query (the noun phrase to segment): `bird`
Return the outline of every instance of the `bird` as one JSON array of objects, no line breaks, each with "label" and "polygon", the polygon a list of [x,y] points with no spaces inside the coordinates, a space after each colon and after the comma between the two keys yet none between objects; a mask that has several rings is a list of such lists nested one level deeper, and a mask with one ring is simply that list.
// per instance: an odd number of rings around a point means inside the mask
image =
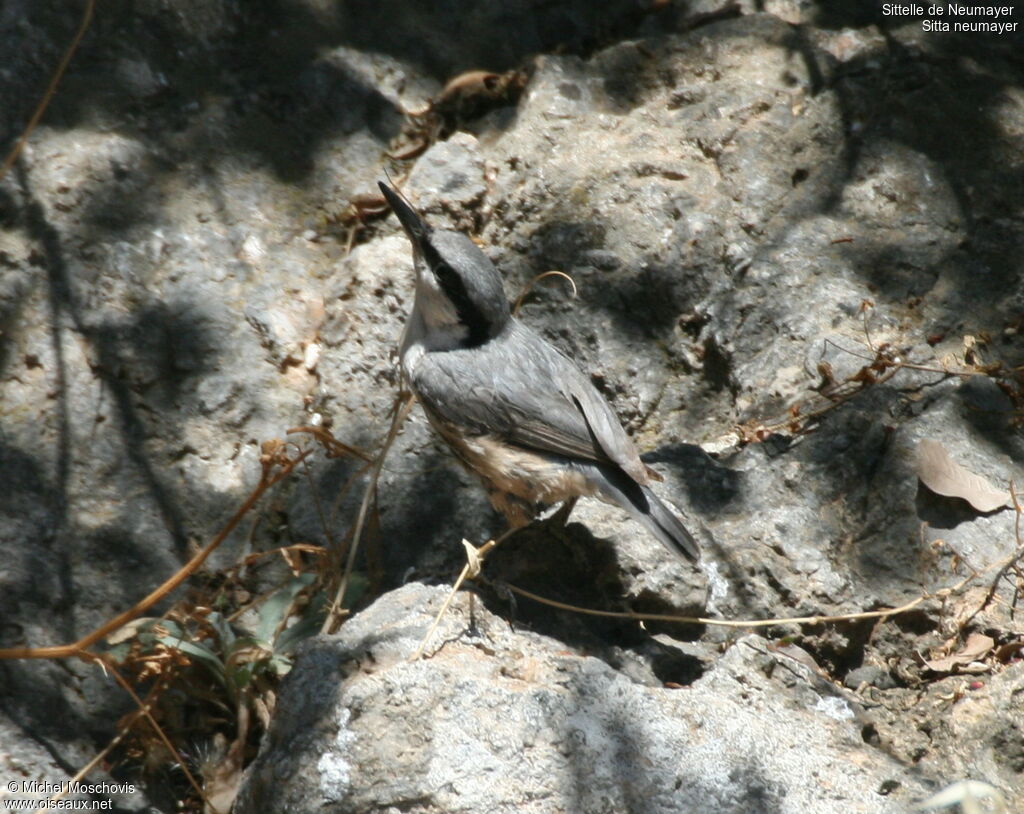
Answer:
[{"label": "bird", "polygon": [[561,503],[564,523],[579,497],[594,497],[625,510],[673,553],[691,561],[699,560],[699,547],[674,512],[657,497],[648,484],[661,476],[645,465],[610,405],[573,361],[512,314],[498,269],[477,245],[463,232],[434,228],[394,189],[381,181],[378,185],[412,245],[416,295],[398,348],[402,375],[419,401],[430,424],[466,468],[480,478],[492,504],[513,529],[527,525],[547,509]]}]

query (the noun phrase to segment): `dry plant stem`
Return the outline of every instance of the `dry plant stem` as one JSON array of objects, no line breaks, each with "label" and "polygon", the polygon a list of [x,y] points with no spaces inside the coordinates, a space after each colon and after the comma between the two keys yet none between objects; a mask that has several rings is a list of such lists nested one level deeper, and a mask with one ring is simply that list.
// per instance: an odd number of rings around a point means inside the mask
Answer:
[{"label": "dry plant stem", "polygon": [[324,446],[328,453],[328,457],[340,457],[347,456],[357,458],[368,464],[373,462],[372,458],[361,450],[337,440],[330,432],[321,426],[309,425],[304,425],[287,430],[286,434],[289,435],[302,433],[311,435]]},{"label": "dry plant stem", "polygon": [[354,246],[356,237],[358,233],[363,227],[358,224],[353,224],[349,228],[346,240],[343,257],[348,257]]},{"label": "dry plant stem", "polygon": [[[773,417],[756,424],[753,428],[760,435],[780,432],[798,435],[808,431],[810,423],[861,393],[869,386],[876,386],[887,382],[903,369],[937,373],[946,377],[955,376],[965,377],[976,376],[993,377],[991,372],[982,370],[965,368],[954,370],[944,366],[940,367],[906,362],[900,358],[885,356],[880,348],[876,350],[868,328],[867,309],[862,309],[862,318],[865,342],[873,355],[862,354],[844,347],[830,340],[825,340],[831,345],[846,353],[873,363],[864,367],[857,376],[849,377],[827,391],[822,391],[807,404],[800,402],[793,405],[798,411],[789,410],[784,418]],[[741,436],[750,429],[739,428]]]},{"label": "dry plant stem", "polygon": [[[973,616],[988,606],[994,599],[1000,582],[1009,570],[1015,567],[1024,553],[1024,543],[1021,536],[1021,526],[1022,508],[1015,487],[1014,480],[1009,480],[1009,490],[1015,514],[1014,526],[1016,546],[1016,553],[998,571],[984,599]],[[1014,611],[1011,606],[1011,619]],[[1015,585],[1015,594],[1017,589]]]},{"label": "dry plant stem", "polygon": [[573,299],[578,295],[577,287],[572,277],[564,272],[557,270],[549,270],[536,276],[528,283],[524,286],[511,309],[513,315],[517,315],[525,298],[530,292],[536,283],[549,276],[560,276],[567,280],[571,285]]},{"label": "dry plant stem", "polygon": [[258,511],[254,516],[247,535],[246,536],[243,552],[242,564],[239,570],[239,576],[244,576],[246,573],[246,564],[253,550],[253,542],[255,539],[256,533],[262,518]]},{"label": "dry plant stem", "polygon": [[[248,611],[257,609],[284,587],[292,580],[289,576],[248,601],[245,605],[226,617],[228,622],[235,622]],[[274,641],[280,632],[280,628],[286,624],[296,604],[297,600],[290,603],[270,640]]]},{"label": "dry plant stem", "polygon": [[249,559],[253,553],[253,543],[256,538],[256,533],[263,518],[263,511],[255,512],[252,523],[246,536],[243,550],[242,564],[238,573],[240,578],[244,577]]},{"label": "dry plant stem", "polygon": [[[864,384],[844,382],[845,387],[841,385],[831,392],[829,397],[822,402],[821,406],[800,413],[797,419],[789,415],[781,419],[771,419],[759,425],[758,429],[766,433],[788,430],[793,426],[795,419],[805,424],[828,413],[865,390]],[[899,363],[894,365],[877,377],[871,386],[875,386],[885,383],[895,376],[906,365]]]},{"label": "dry plant stem", "polygon": [[[363,475],[372,470],[374,463],[374,459],[360,450],[338,441],[327,431],[321,427],[308,426],[289,430],[288,433],[304,432],[312,435],[327,451],[329,457],[338,457],[347,456],[357,458],[365,463],[348,478],[338,492],[332,504],[329,517],[325,515],[310,476],[310,484],[326,540],[331,540],[330,528],[334,526],[342,500],[349,490]],[[329,547],[330,555],[323,565],[322,574],[340,570],[341,544]]]},{"label": "dry plant stem", "polygon": [[289,555],[294,552],[310,554],[316,556],[324,555],[324,547],[307,543],[297,543],[289,545],[249,554],[243,559],[234,565],[224,569],[224,574],[237,576],[246,567],[262,559],[273,557],[281,557],[290,565]]},{"label": "dry plant stem", "polygon": [[265,470],[260,482],[248,498],[210,543],[200,551],[176,573],[134,606],[72,644],[37,648],[16,648],[0,649],[0,659],[49,658],[59,659],[75,656],[87,659],[92,658],[87,649],[113,632],[143,613],[178,587],[199,568],[235,528],[252,507],[268,489],[291,474],[295,466],[311,453],[311,449],[302,453],[282,466],[273,476],[269,468]]},{"label": "dry plant stem", "polygon": [[361,503],[348,553],[347,562],[335,598],[331,604],[321,629],[322,634],[333,632],[342,614],[341,604],[349,583],[370,504],[380,476],[386,456],[415,401],[414,396],[410,393],[399,396],[394,405],[392,423],[383,445],[375,460],[370,473],[370,478]]},{"label": "dry plant stem", "polygon": [[370,462],[353,473],[345,482],[339,490],[331,506],[329,518],[329,526],[333,526],[337,521],[341,507],[342,500],[358,479],[372,469],[373,464],[372,459]]},{"label": "dry plant stem", "polygon": [[[67,791],[62,791],[47,799],[48,803],[62,799],[69,793],[70,787],[80,782],[99,765],[130,731],[133,723],[142,714],[142,710],[136,711],[136,717],[126,726],[96,755],[85,766],[81,768],[68,780]],[[42,814],[51,810],[47,808],[40,808],[35,810],[34,814]],[[145,707],[146,711],[152,707],[153,702],[149,701]]]},{"label": "dry plant stem", "polygon": [[314,505],[324,536],[325,541],[331,539],[330,527],[321,502],[308,462],[303,460],[303,469]]},{"label": "dry plant stem", "polygon": [[[417,649],[409,659],[412,663],[418,661],[423,655],[425,649],[462,584],[467,577],[471,568],[471,564],[467,563],[463,568],[442,605],[431,626],[421,641]],[[489,541],[488,545],[494,541]]]},{"label": "dry plant stem", "polygon": [[79,27],[64,54],[33,114],[18,140],[5,159],[0,169],[0,181],[4,177],[13,165],[23,150],[28,140],[54,96],[56,89],[91,22],[95,6],[95,0],[87,0]]},{"label": "dry plant stem", "polygon": [[[963,377],[980,376],[992,376],[984,371],[965,369],[953,370],[946,367],[937,367],[925,364],[900,361],[897,366],[901,369],[915,370],[925,372],[931,372],[948,376],[959,376]],[[849,355],[870,361],[874,360],[878,356],[860,353],[846,348],[831,340],[825,340],[828,344]]]},{"label": "dry plant stem", "polygon": [[863,323],[863,328],[868,348],[873,352],[876,351],[870,333],[868,323],[868,308],[863,308],[861,312]]},{"label": "dry plant stem", "polygon": [[465,579],[474,577],[479,573],[479,569],[486,555],[516,530],[510,529],[496,539],[490,540],[475,551],[475,561],[469,561],[463,568],[431,625],[414,654],[410,657],[410,661],[416,662],[422,657],[426,647]]},{"label": "dry plant stem", "polygon": [[[137,705],[141,715],[145,717],[170,754],[175,756],[189,783],[197,793],[208,809],[214,809],[207,800],[202,788],[190,771],[185,761],[151,714],[149,706],[140,699],[131,686],[120,674],[111,662],[94,655],[95,660],[101,662],[104,669],[112,674],[116,681],[132,698]],[[227,814],[227,812],[220,813],[214,810],[214,814]]]},{"label": "dry plant stem", "polygon": [[767,619],[761,620],[726,620],[701,617],[691,617],[666,614],[646,614],[627,612],[603,611],[585,608],[549,599],[513,585],[506,583],[506,587],[513,592],[543,604],[560,609],[587,615],[609,618],[630,619],[641,621],[659,621],[709,625],[736,628],[764,627],[785,624],[814,624],[875,618],[883,618],[908,612],[928,599],[959,591],[979,574],[973,573],[951,588],[942,590],[933,594],[924,594],[899,607],[880,610],[827,616],[813,616]]}]

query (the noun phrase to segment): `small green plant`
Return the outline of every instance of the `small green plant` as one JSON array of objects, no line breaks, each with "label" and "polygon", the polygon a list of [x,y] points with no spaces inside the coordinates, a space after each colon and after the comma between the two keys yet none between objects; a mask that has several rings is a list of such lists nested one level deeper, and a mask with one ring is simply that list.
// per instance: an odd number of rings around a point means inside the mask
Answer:
[{"label": "small green plant", "polygon": [[[318,566],[304,570],[294,570],[277,586],[254,598],[225,575],[218,590],[185,599],[160,618],[141,618],[120,630],[106,655],[115,665],[133,675],[136,685],[149,685],[150,714],[191,765],[183,768],[200,775],[206,810],[228,811],[244,769],[272,715],[279,680],[292,668],[295,651],[304,640],[318,633],[327,611],[328,599]],[[148,773],[177,762],[149,725],[136,722],[122,758],[141,765]],[[356,600],[366,587],[366,579],[354,573],[345,602]],[[205,805],[195,799],[194,811]],[[294,567],[297,558],[287,558]]]}]

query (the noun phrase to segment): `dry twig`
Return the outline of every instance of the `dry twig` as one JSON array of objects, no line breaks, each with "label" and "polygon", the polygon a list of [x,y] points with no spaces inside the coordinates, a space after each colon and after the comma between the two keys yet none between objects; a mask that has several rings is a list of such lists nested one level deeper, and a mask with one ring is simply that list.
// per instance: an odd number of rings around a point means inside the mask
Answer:
[{"label": "dry twig", "polygon": [[91,22],[95,6],[95,0],[86,0],[82,18],[78,28],[55,71],[43,95],[24,130],[0,167],[0,181],[5,176],[20,155],[33,131],[38,124],[56,92],[57,87]]},{"label": "dry twig", "polygon": [[405,393],[398,396],[392,408],[392,423],[384,442],[374,461],[370,471],[370,478],[361,503],[348,553],[346,565],[334,599],[331,604],[321,629],[322,634],[334,631],[344,612],[341,605],[350,580],[370,505],[373,499],[386,456],[415,401],[411,393]]},{"label": "dry twig", "polygon": [[264,454],[261,460],[263,471],[260,482],[243,504],[215,537],[177,572],[131,608],[118,615],[72,644],[43,647],[25,647],[0,649],[0,659],[25,659],[34,658],[57,659],[77,657],[87,660],[94,658],[88,649],[143,613],[163,599],[191,576],[222,543],[265,492],[274,485],[290,475],[294,468],[313,451],[303,451],[294,458],[288,458],[274,442],[266,442],[264,446]]}]

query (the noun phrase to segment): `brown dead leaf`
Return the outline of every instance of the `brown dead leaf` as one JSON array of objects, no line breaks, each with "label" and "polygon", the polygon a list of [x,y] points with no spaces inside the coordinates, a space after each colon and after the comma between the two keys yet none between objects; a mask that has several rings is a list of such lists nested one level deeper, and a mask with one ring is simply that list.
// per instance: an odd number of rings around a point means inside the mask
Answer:
[{"label": "brown dead leaf", "polygon": [[1018,658],[1020,653],[1024,652],[1024,639],[1020,639],[1004,644],[997,648],[994,654],[1000,662],[1006,663],[1013,659]]},{"label": "brown dead leaf", "polygon": [[[220,760],[213,763],[205,771],[203,777],[203,788],[205,799],[204,814],[228,814],[231,810],[239,789],[243,773],[242,756],[242,742],[236,741]],[[224,736],[218,736],[222,741]]]},{"label": "brown dead leaf", "polygon": [[987,672],[990,668],[980,660],[991,652],[995,645],[995,641],[991,637],[978,633],[972,633],[968,637],[963,647],[956,653],[936,659],[925,660],[924,664],[934,672],[945,673],[976,673]]},{"label": "brown dead leaf", "polygon": [[1009,505],[1010,500],[1009,492],[997,489],[984,478],[971,472],[953,461],[941,443],[931,439],[924,439],[919,442],[917,449],[917,474],[924,485],[939,495],[962,498],[979,512],[986,513]]}]

